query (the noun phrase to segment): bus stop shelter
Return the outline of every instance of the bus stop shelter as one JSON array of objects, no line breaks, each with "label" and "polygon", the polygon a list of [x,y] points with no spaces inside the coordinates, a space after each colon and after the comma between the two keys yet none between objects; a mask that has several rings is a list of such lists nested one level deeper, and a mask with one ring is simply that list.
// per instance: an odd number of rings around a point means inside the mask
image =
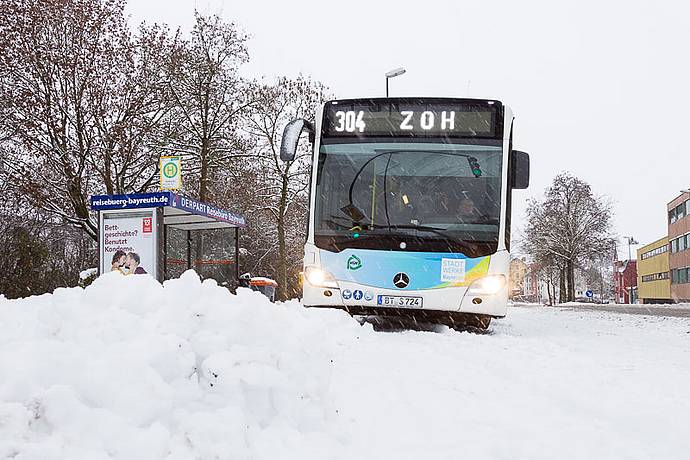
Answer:
[{"label": "bus stop shelter", "polygon": [[239,277],[239,229],[247,226],[243,216],[188,197],[171,192],[156,192],[141,194],[113,195],[91,195],[91,208],[98,212],[99,230],[99,273],[110,271],[113,256],[117,251],[136,253],[144,270],[160,281],[178,277],[187,269],[195,269],[202,278],[213,278],[221,285],[236,287]]}]

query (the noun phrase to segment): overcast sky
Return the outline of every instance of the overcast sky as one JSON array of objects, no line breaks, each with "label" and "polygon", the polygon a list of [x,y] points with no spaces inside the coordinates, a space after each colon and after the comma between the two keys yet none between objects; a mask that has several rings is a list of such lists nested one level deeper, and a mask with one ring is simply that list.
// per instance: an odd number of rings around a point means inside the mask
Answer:
[{"label": "overcast sky", "polygon": [[351,0],[340,2],[297,0],[286,1],[130,0],[127,9],[133,22],[163,22],[189,31],[195,7],[203,13],[215,13],[238,24],[253,37],[249,44],[251,59],[244,72],[255,77],[306,74],[328,85],[337,97],[385,96],[385,71],[403,65],[407,73],[390,81],[392,96],[464,96],[499,99],[514,109],[516,148],[530,152],[532,169],[530,190],[516,194],[515,220],[523,222],[526,198],[540,195],[556,173],[567,170],[590,183],[595,192],[612,198],[615,206],[615,231],[620,235],[632,235],[644,245],[666,234],[666,204],[690,185],[690,149],[687,144],[690,101],[690,6],[686,1],[590,0],[505,0],[401,1]]}]

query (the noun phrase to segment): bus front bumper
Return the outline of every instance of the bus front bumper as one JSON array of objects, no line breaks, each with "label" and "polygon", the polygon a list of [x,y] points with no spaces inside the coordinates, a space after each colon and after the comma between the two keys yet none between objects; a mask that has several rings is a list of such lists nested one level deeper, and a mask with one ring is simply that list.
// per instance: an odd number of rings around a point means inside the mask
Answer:
[{"label": "bus front bumper", "polygon": [[[495,294],[478,294],[468,293],[468,287],[455,287],[439,289],[417,290],[392,290],[372,287],[349,282],[338,281],[338,288],[329,288],[313,286],[305,280],[303,292],[303,304],[307,307],[331,307],[346,310],[353,314],[371,315],[380,314],[395,314],[407,311],[427,311],[431,314],[441,312],[473,313],[495,317],[504,317],[507,311],[508,291],[507,285],[502,288]],[[401,297],[420,300],[410,300],[410,305],[401,306],[391,303]],[[421,306],[413,305],[417,302],[421,302]]]}]

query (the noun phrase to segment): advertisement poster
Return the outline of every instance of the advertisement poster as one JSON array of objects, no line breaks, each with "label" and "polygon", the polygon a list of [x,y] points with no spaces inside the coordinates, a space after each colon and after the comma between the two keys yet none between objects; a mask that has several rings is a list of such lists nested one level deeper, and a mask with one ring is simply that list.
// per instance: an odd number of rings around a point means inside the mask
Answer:
[{"label": "advertisement poster", "polygon": [[[155,247],[155,216],[152,210],[128,212],[102,213],[102,232],[103,238],[101,243],[102,257],[102,273],[119,270],[125,274],[142,274],[146,273],[156,276]],[[121,250],[120,256],[124,253],[124,257],[120,257],[113,261],[113,256]]]}]

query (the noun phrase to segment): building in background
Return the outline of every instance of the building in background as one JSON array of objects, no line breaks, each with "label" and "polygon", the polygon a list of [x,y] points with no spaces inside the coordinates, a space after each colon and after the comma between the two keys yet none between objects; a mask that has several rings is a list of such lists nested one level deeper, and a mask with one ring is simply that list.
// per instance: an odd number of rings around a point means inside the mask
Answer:
[{"label": "building in background", "polygon": [[524,260],[518,258],[510,260],[509,275],[509,297],[514,300],[522,300],[524,293],[525,279],[527,271],[527,265]]},{"label": "building in background", "polygon": [[532,302],[541,302],[541,299],[539,287],[540,283],[539,274],[539,270],[540,268],[538,264],[533,263],[528,265],[527,271],[525,275],[524,284],[524,294],[527,301]]},{"label": "building in background", "polygon": [[671,298],[677,302],[690,302],[690,191],[684,191],[667,205],[668,217],[669,263],[671,287]]},{"label": "building in background", "polygon": [[622,261],[616,260],[614,263],[614,276],[615,298],[616,303],[629,304],[636,303],[637,293],[637,260],[628,260]]},{"label": "building in background", "polygon": [[637,295],[640,302],[645,304],[664,303],[672,303],[670,274],[669,273],[669,238],[666,236],[654,242],[642,247],[637,250],[637,284],[638,288]]},{"label": "building in background", "polygon": [[553,305],[557,302],[559,291],[557,279],[553,279],[554,273],[547,270],[542,270],[540,264],[532,263],[527,266],[524,281],[524,301],[529,302],[540,303],[548,305]]}]

